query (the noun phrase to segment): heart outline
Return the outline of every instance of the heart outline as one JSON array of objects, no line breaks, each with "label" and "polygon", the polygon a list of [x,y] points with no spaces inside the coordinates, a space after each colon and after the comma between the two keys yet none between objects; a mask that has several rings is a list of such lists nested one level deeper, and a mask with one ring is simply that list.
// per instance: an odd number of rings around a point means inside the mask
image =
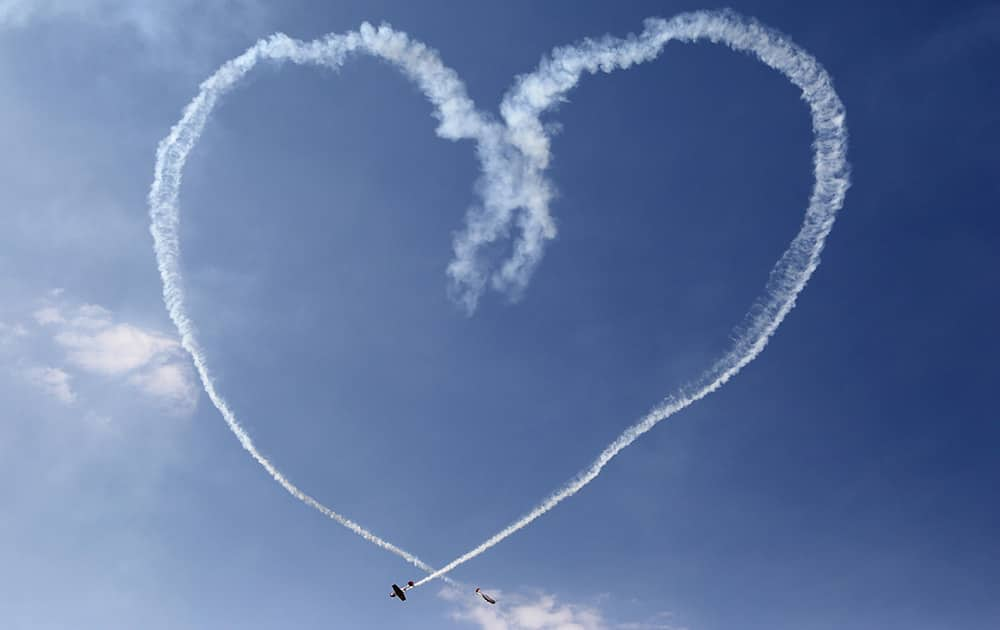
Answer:
[{"label": "heart outline", "polygon": [[[302,43],[280,33],[259,41],[243,54],[225,63],[209,78],[158,147],[154,179],[149,195],[151,227],[165,304],[209,396],[244,449],[290,494],[372,543],[395,554],[428,573],[416,586],[437,578],[452,582],[445,574],[502,541],[590,483],[611,459],[659,422],[719,389],[759,354],[792,308],[814,270],[850,183],[844,108],[827,73],[812,56],[780,33],[730,11],[683,13],[669,20],[647,18],[642,34],[621,39],[584,40],[580,44],[558,48],[532,73],[521,75],[500,104],[504,126],[477,110],[456,73],[441,62],[435,51],[386,25],[376,29],[365,22],[359,30]],[[507,169],[519,176],[514,193],[491,207],[490,186],[480,186],[485,204],[478,215],[475,208],[466,217],[466,235],[485,226],[487,243],[497,239],[518,208],[525,210],[518,218],[522,233],[511,258],[491,280],[495,288],[523,289],[541,258],[544,242],[556,235],[547,209],[552,191],[543,175],[548,163],[548,138],[540,119],[585,73],[609,72],[656,58],[669,40],[695,41],[706,39],[752,55],[789,78],[801,91],[812,112],[815,184],[801,229],[773,268],[763,294],[754,303],[730,349],[696,380],[664,399],[639,421],[626,428],[589,466],[520,519],[437,571],[414,555],[381,538],[300,490],[261,454],[215,386],[193,324],[186,311],[180,266],[178,199],[184,164],[220,97],[234,87],[262,58],[340,68],[350,53],[365,52],[394,64],[421,88],[435,108],[439,136],[451,140],[476,139],[483,172],[480,183]],[[460,237],[455,243],[456,260],[448,268],[453,280],[464,277],[472,292],[457,296],[471,313],[487,281],[474,264],[476,247],[464,250]],[[484,222],[484,218],[501,218],[500,224]]]}]

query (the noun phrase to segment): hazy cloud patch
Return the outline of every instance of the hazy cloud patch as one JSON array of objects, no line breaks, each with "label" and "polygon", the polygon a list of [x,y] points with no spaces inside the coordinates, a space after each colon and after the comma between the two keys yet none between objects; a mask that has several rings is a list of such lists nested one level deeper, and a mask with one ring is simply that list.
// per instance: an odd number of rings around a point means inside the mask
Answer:
[{"label": "hazy cloud patch", "polygon": [[130,382],[138,387],[148,394],[166,401],[179,411],[192,411],[196,403],[198,393],[189,368],[179,363],[167,363],[135,374],[129,378]]},{"label": "hazy cloud patch", "polygon": [[65,322],[58,308],[51,306],[47,306],[39,309],[33,313],[33,317],[36,322],[41,325],[60,324]]},{"label": "hazy cloud patch", "polygon": [[448,587],[439,592],[439,597],[451,603],[454,607],[449,613],[450,619],[483,630],[688,630],[688,628],[672,624],[673,614],[668,612],[660,612],[643,621],[618,622],[610,619],[598,605],[607,603],[611,596],[605,593],[597,597],[594,604],[584,604],[562,601],[557,596],[546,593],[537,593],[530,595],[507,593],[493,589],[486,590],[498,600],[498,605],[489,605],[475,594]]},{"label": "hazy cloud patch", "polygon": [[228,37],[236,37],[243,41],[257,35],[275,7],[262,0],[226,0],[222,2],[203,2],[199,0],[0,0],[0,29],[26,29],[56,25],[101,30],[112,30],[134,42],[143,54],[145,62],[174,69],[194,70],[205,55],[216,56],[214,50]]},{"label": "hazy cloud patch", "polygon": [[69,405],[76,401],[76,395],[70,384],[71,376],[65,371],[59,368],[49,367],[32,367],[25,371],[26,378],[34,385],[50,396],[64,404]]},{"label": "hazy cloud patch", "polygon": [[180,345],[171,338],[128,324],[120,324],[83,328],[71,323],[66,329],[54,335],[54,341],[67,351],[67,360],[85,370],[107,375],[117,375],[126,374],[166,359],[171,355],[177,354]]},{"label": "hazy cloud patch", "polygon": [[[172,336],[137,324],[118,321],[111,310],[98,304],[68,304],[60,291],[52,291],[42,306],[34,310],[31,316],[40,334],[59,355],[58,367],[39,366],[26,368],[23,372],[31,382],[65,404],[74,403],[78,397],[71,384],[75,377],[90,376],[100,378],[104,384],[119,385],[136,390],[159,403],[168,411],[178,414],[188,414],[194,410],[198,396],[193,371],[177,340]],[[28,330],[20,325],[0,327],[0,340],[9,329],[28,335]],[[39,363],[36,358],[22,359],[23,363]],[[43,349],[35,348],[36,353]]]},{"label": "hazy cloud patch", "polygon": [[10,324],[0,321],[0,346],[4,346],[12,344],[15,341],[28,335],[28,329],[21,323]]},{"label": "hazy cloud patch", "polygon": [[600,610],[594,607],[561,602],[553,595],[543,593],[530,597],[519,595],[506,594],[498,590],[490,590],[491,595],[498,599],[498,605],[489,605],[476,595],[449,588],[441,591],[440,596],[456,605],[449,615],[452,620],[466,623],[483,630],[609,630],[615,626],[605,620]]},{"label": "hazy cloud patch", "polygon": [[24,27],[37,20],[69,19],[130,28],[143,38],[155,42],[170,36],[170,31],[180,27],[179,20],[186,14],[201,7],[202,14],[216,16],[227,12],[235,20],[258,13],[263,9],[262,4],[256,0],[230,0],[224,3],[203,3],[196,0],[172,0],[168,2],[151,0],[0,0],[0,24],[15,27]]}]

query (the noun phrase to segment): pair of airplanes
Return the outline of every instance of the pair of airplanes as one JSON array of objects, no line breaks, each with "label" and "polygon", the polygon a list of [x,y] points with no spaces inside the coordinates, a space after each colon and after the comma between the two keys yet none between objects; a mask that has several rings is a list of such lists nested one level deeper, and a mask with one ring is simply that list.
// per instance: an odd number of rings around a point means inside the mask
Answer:
[{"label": "pair of airplanes", "polygon": [[[398,598],[401,602],[406,600],[405,592],[416,586],[413,581],[408,581],[406,585],[401,588],[396,584],[392,584],[392,591],[389,595],[390,598]],[[480,588],[476,588],[475,593],[482,597],[487,602],[492,605],[496,604],[496,600],[487,594],[480,591]]]}]

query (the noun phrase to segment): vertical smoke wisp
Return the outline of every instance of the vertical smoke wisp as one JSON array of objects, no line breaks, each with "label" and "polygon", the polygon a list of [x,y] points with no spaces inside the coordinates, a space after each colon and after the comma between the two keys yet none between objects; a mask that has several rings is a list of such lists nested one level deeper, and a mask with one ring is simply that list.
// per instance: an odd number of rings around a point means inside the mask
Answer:
[{"label": "vertical smoke wisp", "polygon": [[[656,58],[668,42],[708,40],[751,55],[784,75],[799,89],[812,117],[815,183],[801,229],[772,270],[764,291],[750,310],[730,349],[695,381],[671,395],[625,431],[601,452],[591,465],[520,518],[468,552],[418,582],[418,586],[443,575],[479,555],[525,527],[591,482],[616,455],[662,420],[669,417],[716,391],[761,353],[772,335],[794,306],[795,301],[819,263],[821,251],[849,188],[845,111],[828,74],[812,56],[778,32],[728,11],[685,13],[670,20],[648,19],[640,36],[586,40],[575,46],[557,48],[533,73],[521,76],[503,101],[501,109],[510,142],[524,155],[531,173],[541,173],[549,162],[549,141],[539,117],[563,99],[566,93],[576,85],[583,73],[609,72]],[[520,270],[513,258],[509,263],[511,277],[516,277]]]},{"label": "vertical smoke wisp", "polygon": [[226,63],[201,85],[200,92],[185,109],[182,117],[158,147],[154,179],[149,194],[152,236],[163,287],[163,296],[170,316],[179,331],[183,347],[189,352],[208,396],[242,446],[265,471],[291,495],[370,542],[401,557],[413,565],[429,573],[435,570],[412,554],[375,535],[357,523],[325,506],[293,484],[257,448],[217,389],[187,310],[179,261],[180,254],[178,201],[184,165],[219,99],[230,90],[261,60],[283,61],[337,68],[353,53],[366,53],[390,62],[397,67],[421,89],[434,106],[439,123],[438,134],[447,139],[475,138],[497,145],[498,123],[489,121],[478,113],[454,71],[443,65],[435,51],[386,26],[374,28],[365,23],[357,32],[330,36],[307,43],[278,34],[259,42],[238,57]]}]

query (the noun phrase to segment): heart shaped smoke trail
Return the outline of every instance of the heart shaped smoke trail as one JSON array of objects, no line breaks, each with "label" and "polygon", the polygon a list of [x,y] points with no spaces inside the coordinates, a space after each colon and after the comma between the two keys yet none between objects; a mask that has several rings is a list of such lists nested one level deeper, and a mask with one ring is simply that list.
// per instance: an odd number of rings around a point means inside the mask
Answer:
[{"label": "heart shaped smoke trail", "polygon": [[[729,12],[697,12],[665,20],[648,20],[641,36],[622,39],[587,40],[577,46],[558,48],[534,73],[520,77],[501,105],[502,123],[478,113],[456,74],[443,65],[435,52],[386,26],[376,29],[366,24],[357,32],[329,36],[306,43],[279,34],[260,42],[210,76],[158,149],[154,180],[149,195],[151,226],[166,305],[208,395],[244,448],[289,493],[357,534],[429,573],[418,585],[443,575],[514,534],[592,481],[613,457],[660,421],[715,391],[758,355],[789,311],[819,262],[819,255],[848,188],[844,111],[828,77],[816,60],[778,33]],[[803,226],[772,271],[764,293],[752,309],[732,348],[694,383],[671,396],[619,436],[588,468],[523,517],[438,571],[302,492],[259,452],[215,386],[186,308],[179,264],[179,194],[183,166],[220,97],[226,93],[262,59],[338,68],[351,54],[364,53],[389,61],[413,81],[434,105],[441,138],[475,140],[483,172],[478,187],[483,206],[469,210],[464,230],[454,240],[454,259],[447,269],[455,296],[471,313],[487,285],[516,295],[527,284],[555,230],[548,209],[552,192],[543,174],[549,162],[549,141],[539,117],[564,97],[584,72],[611,71],[655,58],[667,42],[708,39],[754,55],[789,78],[801,91],[812,112],[816,181]],[[493,273],[481,253],[485,246],[505,236],[516,221],[518,231],[510,258]]]}]

